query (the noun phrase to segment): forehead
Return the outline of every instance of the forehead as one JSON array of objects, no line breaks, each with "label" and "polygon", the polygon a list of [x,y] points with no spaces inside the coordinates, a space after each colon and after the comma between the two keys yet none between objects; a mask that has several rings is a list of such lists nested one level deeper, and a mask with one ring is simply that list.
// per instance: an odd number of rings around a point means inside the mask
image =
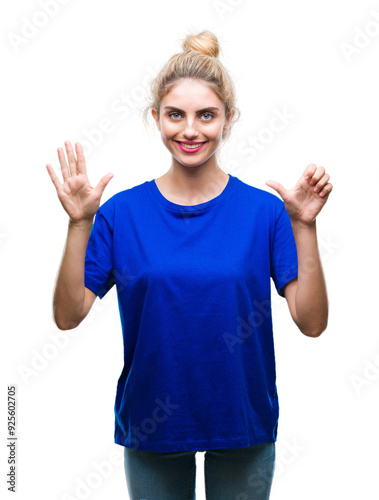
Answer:
[{"label": "forehead", "polygon": [[162,105],[167,105],[184,108],[185,107],[189,109],[201,107],[213,106],[221,108],[221,101],[215,92],[204,82],[194,79],[181,79],[171,88],[170,92],[166,94],[162,100]]}]

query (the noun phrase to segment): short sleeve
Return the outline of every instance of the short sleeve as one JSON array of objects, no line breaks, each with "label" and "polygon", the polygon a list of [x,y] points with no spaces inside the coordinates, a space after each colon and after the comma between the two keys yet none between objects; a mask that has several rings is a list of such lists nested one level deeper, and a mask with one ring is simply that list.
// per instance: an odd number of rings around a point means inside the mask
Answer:
[{"label": "short sleeve", "polygon": [[99,209],[92,226],[86,251],[85,260],[85,272],[84,274],[85,286],[91,290],[102,299],[115,283],[114,276],[112,251],[113,243],[113,232],[100,207]]},{"label": "short sleeve", "polygon": [[271,253],[271,275],[278,293],[281,297],[285,297],[283,287],[290,281],[298,276],[298,266],[297,249],[290,218],[286,210],[283,201],[283,208],[276,222]]}]

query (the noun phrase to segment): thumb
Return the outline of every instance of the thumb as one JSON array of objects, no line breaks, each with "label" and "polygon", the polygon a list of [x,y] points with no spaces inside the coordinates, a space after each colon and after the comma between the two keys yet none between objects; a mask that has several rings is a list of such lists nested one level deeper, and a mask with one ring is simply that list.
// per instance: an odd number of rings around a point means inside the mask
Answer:
[{"label": "thumb", "polygon": [[278,182],[273,180],[269,180],[265,182],[267,183],[265,184],[277,191],[282,198],[284,199],[285,194],[287,190]]},{"label": "thumb", "polygon": [[109,173],[107,174],[101,178],[98,184],[95,189],[99,192],[100,198],[105,188],[114,175],[113,173]]}]

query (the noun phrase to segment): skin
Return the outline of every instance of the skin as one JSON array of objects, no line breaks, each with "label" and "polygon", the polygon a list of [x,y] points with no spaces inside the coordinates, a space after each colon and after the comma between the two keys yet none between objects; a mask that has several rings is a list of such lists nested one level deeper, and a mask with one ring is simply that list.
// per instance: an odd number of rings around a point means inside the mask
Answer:
[{"label": "skin", "polygon": [[296,185],[290,190],[285,189],[278,181],[269,180],[265,183],[274,189],[280,195],[284,202],[286,210],[290,217],[297,249],[298,261],[298,278],[291,281],[284,287],[284,292],[292,318],[304,335],[311,337],[318,337],[327,328],[328,314],[328,303],[326,287],[318,249],[316,226],[316,217],[325,204],[333,188],[332,184],[328,182],[330,177],[326,172],[324,167],[311,163],[306,167]]},{"label": "skin", "polygon": [[68,161],[67,165],[63,149],[59,147],[57,151],[63,179],[62,184],[50,164],[45,165],[54,185],[59,199],[69,218],[67,237],[64,252],[56,282],[53,301],[53,318],[58,328],[64,330],[76,328],[87,315],[97,295],[84,285],[84,259],[94,217],[100,205],[100,200],[105,188],[113,176],[111,172],[102,177],[95,188],[91,186],[87,175],[85,158],[80,143],[76,143],[76,159],[71,143],[66,140],[65,145]]},{"label": "skin", "polygon": [[[222,192],[228,181],[229,175],[222,171],[216,162],[215,153],[222,140],[222,136],[229,125],[234,115],[234,108],[227,120],[225,114],[225,106],[220,100],[215,92],[204,82],[192,79],[181,79],[161,101],[159,117],[156,108],[151,111],[161,135],[162,141],[172,155],[171,167],[165,174],[154,181],[164,196],[170,201],[184,205],[192,205],[204,202],[214,198]],[[195,153],[187,153],[182,151],[176,141],[187,141],[206,142],[202,149]],[[214,107],[219,110],[199,113],[203,108]],[[165,106],[170,106],[181,109],[183,113],[175,112]]]},{"label": "skin", "polygon": [[[172,162],[169,171],[155,181],[162,194],[170,201],[184,205],[191,205],[208,201],[222,192],[229,178],[218,166],[214,154],[221,141],[222,137],[234,114],[234,110],[228,121],[225,116],[225,108],[215,93],[203,82],[191,79],[181,79],[161,101],[159,118],[157,111],[153,108],[152,113],[164,144],[172,155]],[[287,190],[277,181],[266,181],[267,185],[276,190],[283,200],[286,210],[290,217],[296,244],[298,257],[298,277],[288,283],[284,288],[284,292],[292,318],[302,333],[310,337],[318,337],[327,328],[328,314],[328,304],[326,287],[318,249],[316,229],[316,217],[325,204],[333,187],[324,168],[310,163],[293,189]],[[198,153],[184,153],[177,144],[177,140],[200,141],[208,142]],[[213,119],[197,112],[209,106],[215,106],[220,110]],[[178,108],[183,111],[175,114],[165,106]]]},{"label": "skin", "polygon": [[[156,180],[157,186],[165,197],[174,203],[192,205],[208,201],[219,195],[225,187],[229,178],[216,163],[215,153],[234,114],[234,109],[227,120],[224,105],[217,96],[204,82],[181,79],[161,101],[159,119],[156,110],[152,112],[164,144],[172,155],[172,163],[168,172]],[[66,141],[67,164],[62,147],[57,150],[63,178],[62,184],[50,164],[45,166],[56,189],[59,200],[69,216],[69,221],[66,245],[55,288],[53,305],[55,322],[61,330],[76,328],[89,312],[96,297],[94,293],[84,286],[84,259],[93,220],[99,207],[102,193],[114,174],[108,172],[94,189],[89,182],[83,150],[80,143],[76,143],[76,158],[70,142]],[[277,192],[284,201],[285,208],[290,217],[297,249],[298,261],[298,277],[288,283],[283,290],[292,318],[303,334],[310,337],[318,337],[327,328],[328,312],[327,292],[318,250],[316,227],[316,217],[325,204],[333,187],[324,167],[313,164],[307,166],[297,183],[291,190],[287,190],[277,181],[270,180],[265,183]],[[207,142],[198,153],[184,153],[177,144],[178,140]],[[212,111],[213,116],[198,111],[211,106],[218,108],[217,112]],[[164,106],[173,106],[183,111],[175,114]]]}]

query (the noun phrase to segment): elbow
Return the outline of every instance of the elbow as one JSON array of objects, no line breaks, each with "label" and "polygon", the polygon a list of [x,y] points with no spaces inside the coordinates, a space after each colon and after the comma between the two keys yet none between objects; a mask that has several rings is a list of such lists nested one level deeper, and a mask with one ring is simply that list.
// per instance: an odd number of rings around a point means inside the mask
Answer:
[{"label": "elbow", "polygon": [[326,330],[327,326],[327,319],[325,322],[316,326],[312,328],[300,328],[301,332],[306,336],[314,338],[320,337],[322,333]]},{"label": "elbow", "polygon": [[74,329],[79,325],[81,321],[75,321],[62,317],[54,311],[53,316],[54,322],[59,330],[70,330]]},{"label": "elbow", "polygon": [[76,328],[81,323],[65,322],[64,322],[55,318],[54,317],[54,321],[58,329],[63,330],[71,330]]},{"label": "elbow", "polygon": [[77,319],[79,318],[72,315],[70,317],[64,307],[58,307],[54,302],[53,307],[53,316],[54,322],[60,330],[72,330],[80,325],[83,319],[83,318]]},{"label": "elbow", "polygon": [[306,332],[303,331],[302,333],[308,337],[315,338],[319,337],[322,333],[324,330],[319,329],[319,330],[310,331]]},{"label": "elbow", "polygon": [[305,336],[315,338],[320,337],[323,332],[327,329],[329,312],[327,306],[326,309],[321,312],[317,315],[310,316],[310,314],[306,314],[300,322],[298,317],[297,320],[297,324],[300,330]]}]

